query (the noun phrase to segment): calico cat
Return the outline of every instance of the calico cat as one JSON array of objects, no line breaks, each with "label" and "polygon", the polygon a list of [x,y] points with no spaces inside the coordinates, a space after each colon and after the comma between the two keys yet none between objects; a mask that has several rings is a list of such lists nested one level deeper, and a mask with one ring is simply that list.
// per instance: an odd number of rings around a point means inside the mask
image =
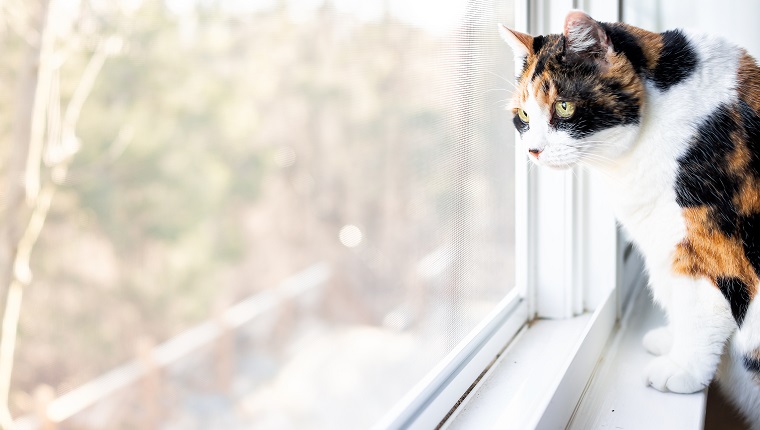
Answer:
[{"label": "calico cat", "polygon": [[657,356],[645,370],[646,383],[659,391],[690,393],[704,389],[714,377],[728,341],[718,375],[719,384],[755,427],[760,429],[760,299],[756,300],[760,279],[760,68],[747,52],[719,38],[675,30],[657,34],[622,23],[599,23],[581,11],[571,11],[566,17],[563,33],[534,37],[500,26],[501,37],[510,45],[521,67],[513,100],[513,121],[532,161],[539,165],[560,168],[581,164],[600,171],[605,176],[615,214],[645,258],[653,298],[666,311],[669,325],[647,333],[642,342],[647,350]]}]

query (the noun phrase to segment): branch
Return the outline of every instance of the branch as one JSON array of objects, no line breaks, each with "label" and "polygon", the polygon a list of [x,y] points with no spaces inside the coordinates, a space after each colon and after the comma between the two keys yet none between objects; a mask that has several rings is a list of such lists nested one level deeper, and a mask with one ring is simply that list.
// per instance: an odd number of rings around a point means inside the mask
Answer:
[{"label": "branch", "polygon": [[83,71],[82,76],[66,108],[61,126],[58,152],[49,148],[45,161],[48,166],[54,166],[64,162],[74,155],[79,149],[79,144],[76,134],[76,127],[84,104],[91,92],[97,77],[108,57],[117,53],[121,47],[121,39],[116,36],[111,36],[100,43]]},{"label": "branch", "polygon": [[[100,44],[88,63],[66,109],[63,120],[61,120],[58,66],[52,67],[54,37],[48,29],[44,33],[40,56],[39,82],[35,94],[26,175],[26,200],[33,208],[29,221],[18,243],[13,261],[11,282],[3,316],[0,343],[0,425],[7,430],[14,427],[9,407],[9,396],[18,324],[24,287],[30,284],[32,277],[30,266],[31,253],[44,225],[56,187],[65,177],[71,160],[79,148],[75,133],[81,110],[107,57],[117,52],[121,46],[120,39],[112,36]],[[40,191],[40,174],[42,153],[46,129],[48,141],[45,162],[50,168],[51,178]]]},{"label": "branch", "polygon": [[8,294],[5,311],[3,315],[0,343],[0,424],[6,430],[14,428],[8,404],[18,324],[24,287],[30,283],[32,276],[29,264],[32,249],[38,238],[44,224],[55,191],[53,185],[44,187],[39,196],[30,220],[18,245],[18,250],[13,267],[13,279]]},{"label": "branch", "polygon": [[122,43],[120,38],[116,36],[110,36],[99,44],[86,66],[81,78],[67,106],[63,122],[63,128],[73,129],[77,123],[84,103],[91,92],[97,77],[105,62],[108,57],[117,54],[121,48]]},{"label": "branch", "polygon": [[40,189],[40,170],[46,124],[46,116],[50,93],[52,62],[52,57],[56,36],[52,30],[50,23],[54,20],[57,0],[51,0],[45,15],[45,20],[41,25],[41,46],[39,60],[38,83],[35,91],[32,114],[29,147],[24,178],[27,205],[33,206]]}]

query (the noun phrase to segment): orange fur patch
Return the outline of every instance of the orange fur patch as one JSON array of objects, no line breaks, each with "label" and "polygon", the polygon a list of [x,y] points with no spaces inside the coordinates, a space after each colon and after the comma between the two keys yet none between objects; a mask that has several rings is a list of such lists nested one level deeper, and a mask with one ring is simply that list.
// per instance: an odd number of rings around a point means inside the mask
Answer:
[{"label": "orange fur patch", "polygon": [[660,34],[652,32],[633,26],[620,23],[619,25],[636,38],[647,62],[647,69],[653,69],[656,67],[662,47],[662,37]]},{"label": "orange fur patch", "polygon": [[685,208],[682,212],[686,221],[687,229],[686,239],[677,246],[674,256],[673,268],[675,272],[696,278],[704,277],[713,281],[719,277],[736,277],[750,287],[750,298],[755,296],[758,278],[746,257],[741,241],[737,238],[729,237],[723,234],[715,224],[709,208],[704,206],[695,208]]},{"label": "orange fur patch", "polygon": [[753,110],[760,113],[760,69],[752,57],[744,51],[740,59],[737,76],[738,80],[738,86],[737,90],[742,97]]},{"label": "orange fur patch", "polygon": [[[736,277],[749,287],[749,297],[754,299],[760,279],[746,256],[741,237],[737,234],[729,237],[718,226],[712,208],[708,206],[693,207],[685,208],[681,211],[686,222],[687,234],[683,242],[678,245],[674,257],[673,267],[676,272],[697,278],[705,277],[715,282],[718,277]],[[738,190],[733,196],[731,202],[739,217],[760,213],[760,179],[752,173],[750,166],[753,155],[745,140],[746,136],[739,130],[730,133],[735,149],[728,155],[726,170],[739,182]],[[741,125],[741,117],[734,111],[734,120]]]}]

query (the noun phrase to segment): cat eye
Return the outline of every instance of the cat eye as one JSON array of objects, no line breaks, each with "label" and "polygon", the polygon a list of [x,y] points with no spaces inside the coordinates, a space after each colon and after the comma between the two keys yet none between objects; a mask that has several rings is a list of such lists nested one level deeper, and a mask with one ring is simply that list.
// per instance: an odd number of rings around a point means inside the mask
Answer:
[{"label": "cat eye", "polygon": [[528,124],[529,122],[529,117],[527,113],[522,109],[518,108],[517,112],[518,116],[523,123]]},{"label": "cat eye", "polygon": [[563,101],[559,101],[555,103],[555,111],[558,117],[565,119],[570,118],[574,114],[575,110],[575,104],[572,102]]}]

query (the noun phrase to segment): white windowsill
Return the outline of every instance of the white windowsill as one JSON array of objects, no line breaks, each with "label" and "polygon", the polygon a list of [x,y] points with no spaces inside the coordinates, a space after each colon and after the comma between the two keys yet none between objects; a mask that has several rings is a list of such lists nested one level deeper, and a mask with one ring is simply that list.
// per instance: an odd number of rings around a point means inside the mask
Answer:
[{"label": "white windowsill", "polygon": [[594,315],[587,314],[567,320],[540,320],[521,332],[499,358],[444,427],[448,429],[514,429],[551,428],[563,429],[630,428],[690,430],[703,429],[706,392],[689,395],[661,393],[644,385],[643,370],[652,357],[642,348],[641,339],[646,331],[663,324],[663,314],[652,305],[646,288],[638,288],[620,323],[607,330],[614,317],[615,297],[613,293]]},{"label": "white windowsill", "polygon": [[558,359],[564,361],[571,356],[574,348],[581,338],[590,319],[590,313],[568,320],[540,320],[521,332],[512,344],[502,355],[468,398],[466,403],[459,408],[456,416],[448,422],[445,429],[488,429],[493,428],[526,429],[533,428],[542,416],[544,408],[538,406],[548,404],[564,372],[564,366],[557,366]]},{"label": "white windowsill", "polygon": [[462,396],[493,362],[505,345],[510,344],[528,319],[527,306],[518,289],[513,289],[479,325],[452,351],[395,405],[372,429],[387,430],[403,429],[407,430],[435,428]]},{"label": "white windowsill", "polygon": [[648,330],[664,325],[665,321],[662,312],[652,304],[647,289],[640,287],[629,310],[621,320],[620,325],[610,342],[568,428],[574,430],[603,428],[614,429],[622,428],[631,429],[642,429],[695,430],[703,428],[707,395],[706,391],[688,395],[659,392],[644,385],[643,370],[653,356],[646,352],[640,341]]}]

